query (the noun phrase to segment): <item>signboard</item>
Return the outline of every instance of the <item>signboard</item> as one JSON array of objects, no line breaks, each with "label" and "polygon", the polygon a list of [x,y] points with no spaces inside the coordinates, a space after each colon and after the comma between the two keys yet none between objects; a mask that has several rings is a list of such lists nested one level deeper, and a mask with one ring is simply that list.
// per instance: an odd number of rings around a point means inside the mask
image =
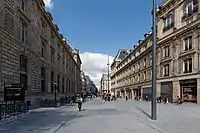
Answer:
[{"label": "signboard", "polygon": [[5,84],[4,87],[4,101],[24,101],[25,99],[25,90],[22,84],[8,84],[10,85]]}]

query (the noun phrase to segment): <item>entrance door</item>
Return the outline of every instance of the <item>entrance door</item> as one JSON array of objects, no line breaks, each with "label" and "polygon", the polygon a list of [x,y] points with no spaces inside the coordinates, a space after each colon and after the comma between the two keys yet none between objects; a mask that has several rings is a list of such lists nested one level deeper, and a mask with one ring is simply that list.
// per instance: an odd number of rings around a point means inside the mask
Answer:
[{"label": "entrance door", "polygon": [[173,94],[173,87],[171,86],[173,86],[172,82],[163,82],[165,83],[161,83],[161,95],[162,101],[164,101],[166,97],[168,98],[169,102],[173,102],[172,96]]}]

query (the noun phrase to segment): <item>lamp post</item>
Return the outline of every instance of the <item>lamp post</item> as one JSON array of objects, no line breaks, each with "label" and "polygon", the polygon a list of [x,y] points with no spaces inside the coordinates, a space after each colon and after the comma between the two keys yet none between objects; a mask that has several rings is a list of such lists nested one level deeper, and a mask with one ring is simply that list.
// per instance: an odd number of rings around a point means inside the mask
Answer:
[{"label": "lamp post", "polygon": [[54,89],[55,97],[54,101],[55,99],[54,103],[55,101],[55,108],[57,105],[57,98],[56,100],[57,94],[56,96],[57,90],[57,83],[55,81],[54,85]]},{"label": "lamp post", "polygon": [[110,91],[109,78],[110,77],[109,72],[109,64],[110,66],[109,61],[109,54],[108,57],[108,65],[107,63],[108,69],[107,79],[108,77],[107,81],[108,91],[108,101],[110,101]]},{"label": "lamp post", "polygon": [[153,0],[153,37],[152,52],[152,100],[151,105],[152,103],[151,112],[152,120],[156,120],[156,41],[157,37],[156,30],[157,26],[156,25],[156,12],[157,8],[156,4],[156,0]]}]

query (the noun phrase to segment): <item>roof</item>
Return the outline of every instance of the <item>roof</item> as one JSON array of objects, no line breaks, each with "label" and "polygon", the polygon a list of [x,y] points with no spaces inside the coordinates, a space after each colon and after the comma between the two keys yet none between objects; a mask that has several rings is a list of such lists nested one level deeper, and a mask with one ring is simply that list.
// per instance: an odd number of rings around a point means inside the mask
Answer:
[{"label": "roof", "polygon": [[119,49],[116,56],[115,56],[114,60],[121,60],[126,57],[126,56],[128,53],[126,49]]}]

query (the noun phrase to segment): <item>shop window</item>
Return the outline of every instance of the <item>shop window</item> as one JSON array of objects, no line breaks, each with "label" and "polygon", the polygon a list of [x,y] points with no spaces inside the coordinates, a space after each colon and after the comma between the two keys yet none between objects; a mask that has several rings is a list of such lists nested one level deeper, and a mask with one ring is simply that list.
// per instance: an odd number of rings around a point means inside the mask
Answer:
[{"label": "shop window", "polygon": [[183,86],[182,99],[186,102],[196,102],[197,100],[197,90],[196,86]]},{"label": "shop window", "polygon": [[169,76],[169,64],[165,65],[164,65],[163,69],[164,67],[164,76]]},{"label": "shop window", "polygon": [[186,51],[192,49],[192,36],[190,36],[185,38],[184,37],[183,44],[183,50]]},{"label": "shop window", "polygon": [[190,58],[183,61],[183,71],[184,73],[188,73],[192,72],[192,58]]}]

